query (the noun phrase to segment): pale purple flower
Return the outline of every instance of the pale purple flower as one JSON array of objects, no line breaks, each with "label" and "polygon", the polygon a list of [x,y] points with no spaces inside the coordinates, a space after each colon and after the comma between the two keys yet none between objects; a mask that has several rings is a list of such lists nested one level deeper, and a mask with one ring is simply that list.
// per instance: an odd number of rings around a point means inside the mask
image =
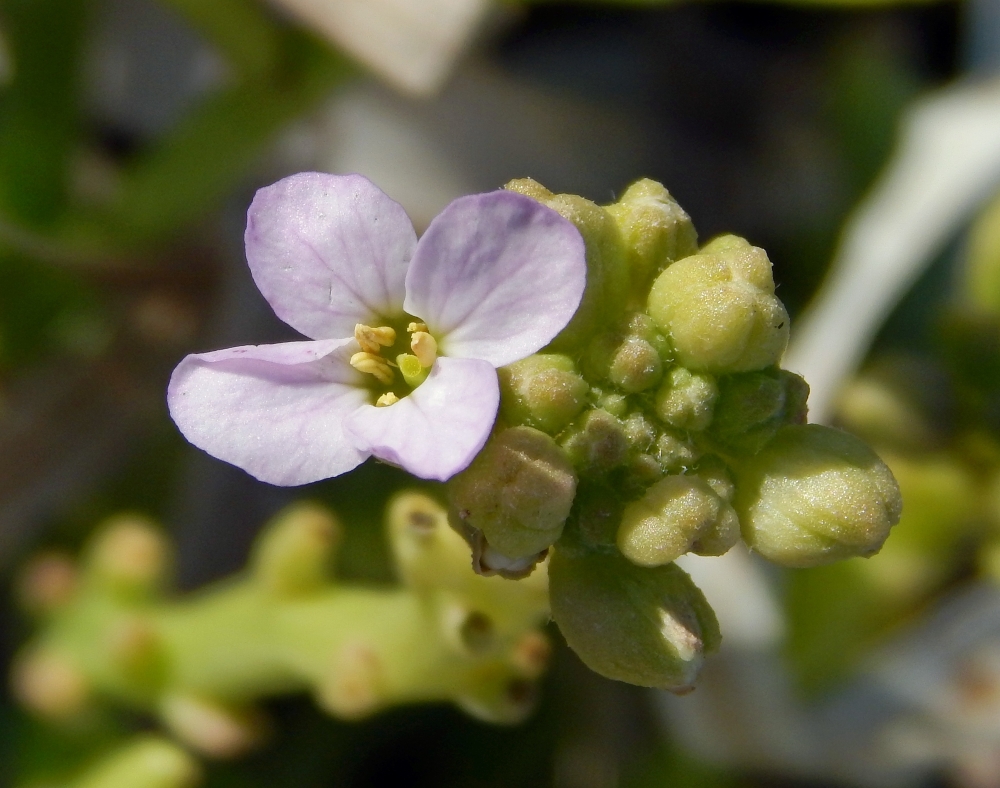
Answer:
[{"label": "pale purple flower", "polygon": [[[256,284],[279,318],[311,339],[283,344],[240,347],[187,356],[174,370],[167,393],[171,416],[188,440],[212,455],[242,468],[260,480],[280,485],[298,485],[345,473],[373,455],[423,478],[444,480],[466,467],[488,439],[500,401],[496,369],[540,350],[567,324],[579,305],[586,281],[585,244],[573,224],[526,196],[500,191],[459,198],[438,214],[419,241],[404,209],[362,176],[301,173],[259,190],[249,210],[245,237],[247,258]],[[408,321],[422,321],[437,344],[426,379],[393,404],[376,407],[381,381],[355,368],[362,348],[355,336],[356,326],[406,326]],[[376,365],[389,374],[400,375],[385,361],[376,353]]]}]

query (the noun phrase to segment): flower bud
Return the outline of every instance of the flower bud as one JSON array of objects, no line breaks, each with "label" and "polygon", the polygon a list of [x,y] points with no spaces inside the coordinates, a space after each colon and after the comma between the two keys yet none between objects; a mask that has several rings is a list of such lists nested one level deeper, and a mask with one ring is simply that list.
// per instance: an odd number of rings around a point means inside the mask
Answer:
[{"label": "flower bud", "polygon": [[644,296],[652,279],[671,262],[697,253],[697,235],[690,218],[662,185],[650,179],[642,179],[628,187],[617,203],[605,208],[619,227],[626,249],[633,295]]},{"label": "flower bud", "polygon": [[557,433],[574,419],[586,405],[589,386],[577,372],[573,362],[568,356],[552,354],[536,354],[497,370],[501,388],[501,412],[510,424],[532,427],[553,435]]},{"label": "flower bud", "polygon": [[783,370],[773,369],[723,377],[719,379],[719,397],[712,423],[708,430],[709,437],[723,453],[746,455],[758,452],[773,438],[780,428],[788,424],[805,424],[807,411],[808,385],[799,375]]},{"label": "flower bud", "polygon": [[545,549],[558,539],[570,510],[576,489],[576,477],[565,455],[548,435],[529,427],[513,427],[494,435],[467,469],[454,477],[448,485],[451,508],[465,525],[482,532],[490,547],[508,558],[528,557]]},{"label": "flower bud", "polygon": [[696,476],[673,475],[665,477],[647,489],[643,497],[626,505],[617,534],[617,546],[624,556],[639,566],[650,567],[668,564],[688,551],[704,555],[721,555],[734,545],[739,537],[739,523],[734,509],[718,496],[706,482]]},{"label": "flower bud", "polygon": [[233,707],[208,698],[184,694],[174,694],[166,697],[160,704],[160,711],[163,721],[173,734],[188,746],[210,757],[223,759],[238,757],[258,746],[266,735],[266,723],[260,712],[248,707]]},{"label": "flower bud", "polygon": [[90,704],[92,688],[82,669],[72,658],[57,649],[45,647],[35,647],[23,653],[15,660],[11,674],[11,689],[14,696],[21,704],[36,714],[52,720],[68,720],[80,714]]},{"label": "flower bud", "polygon": [[624,427],[619,420],[606,411],[599,409],[589,411],[568,429],[561,443],[574,467],[582,473],[601,474],[621,465],[627,458],[629,443]]},{"label": "flower bud", "polygon": [[713,411],[719,392],[714,378],[707,374],[694,373],[682,367],[672,367],[656,394],[655,403],[656,414],[667,425],[684,430],[701,431],[707,428],[713,418]]},{"label": "flower bud", "polygon": [[332,558],[341,538],[341,526],[330,512],[318,504],[301,502],[287,508],[277,516],[257,540],[252,560],[252,570],[263,585],[274,594],[290,596],[313,592],[325,586],[330,581]]},{"label": "flower bud", "polygon": [[692,370],[717,374],[762,369],[779,361],[787,343],[789,322],[785,309],[775,295],[770,263],[764,251],[734,236],[725,236],[704,247],[699,253],[673,263],[657,277],[650,292],[648,303],[649,314],[670,339],[679,364]]},{"label": "flower bud", "polygon": [[698,459],[699,454],[697,449],[691,442],[680,435],[669,431],[665,431],[657,438],[654,453],[664,471],[677,473],[686,470],[694,465]]},{"label": "flower bud", "polygon": [[629,336],[617,349],[612,358],[608,374],[610,381],[623,390],[629,393],[637,393],[653,386],[659,381],[662,374],[662,362],[658,353],[650,343],[643,339]]},{"label": "flower bud", "polygon": [[119,515],[106,522],[90,547],[86,565],[88,578],[113,594],[125,596],[141,596],[157,590],[165,580],[172,559],[171,550],[155,525],[144,517],[133,515]]},{"label": "flower bud", "polygon": [[854,556],[870,556],[878,551],[901,514],[902,501],[899,488],[889,469],[867,445],[848,433],[819,425],[793,425],[784,427],[762,451],[737,466],[737,491],[734,502],[746,544],[771,561],[791,567],[810,567]]},{"label": "flower bud", "polygon": [[160,737],[144,736],[138,741],[130,744],[99,762],[89,770],[81,781],[72,783],[79,788],[171,788],[192,788],[201,782],[201,770],[194,758],[179,746]]},{"label": "flower bud", "polygon": [[603,676],[641,686],[656,687],[683,693],[691,688],[706,654],[717,648],[721,638],[716,617],[701,592],[684,572],[674,564],[650,568],[639,567],[618,555],[560,548],[554,551],[549,566],[550,596],[553,616],[567,642],[587,666]]},{"label": "flower bud", "polygon": [[577,348],[600,326],[615,323],[625,308],[629,287],[629,275],[622,238],[617,225],[605,209],[582,197],[566,194],[546,196],[544,187],[527,179],[509,182],[506,188],[533,198],[557,212],[576,226],[585,242],[587,267],[587,284],[581,303],[574,317],[550,345],[552,349],[562,351]]}]

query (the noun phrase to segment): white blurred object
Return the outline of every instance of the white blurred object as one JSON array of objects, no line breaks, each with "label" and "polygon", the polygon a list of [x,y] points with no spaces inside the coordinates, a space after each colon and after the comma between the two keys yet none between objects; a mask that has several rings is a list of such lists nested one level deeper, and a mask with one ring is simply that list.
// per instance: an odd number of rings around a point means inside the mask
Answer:
[{"label": "white blurred object", "polygon": [[455,61],[473,36],[490,5],[489,0],[273,0],[362,62],[396,87],[412,94],[421,95],[432,93],[441,86]]},{"label": "white blurred object", "polygon": [[827,422],[839,388],[864,357],[877,330],[889,312],[939,250],[1000,183],[1000,78],[973,84],[962,84],[947,88],[919,102],[904,119],[897,151],[879,182],[848,223],[830,273],[816,301],[793,328],[792,343],[782,365],[804,376],[810,383],[810,420]]}]

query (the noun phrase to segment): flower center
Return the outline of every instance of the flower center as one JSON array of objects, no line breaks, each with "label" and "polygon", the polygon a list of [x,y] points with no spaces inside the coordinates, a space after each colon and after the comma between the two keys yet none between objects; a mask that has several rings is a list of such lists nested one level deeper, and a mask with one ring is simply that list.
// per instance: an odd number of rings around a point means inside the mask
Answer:
[{"label": "flower center", "polygon": [[380,393],[375,402],[376,406],[382,407],[391,405],[407,395],[425,380],[437,356],[437,343],[424,323],[417,321],[407,323],[406,332],[409,336],[409,353],[397,352],[405,349],[405,333],[390,326],[373,327],[358,323],[355,328],[355,338],[361,349],[351,357],[350,362],[355,369],[372,377],[373,388]]}]

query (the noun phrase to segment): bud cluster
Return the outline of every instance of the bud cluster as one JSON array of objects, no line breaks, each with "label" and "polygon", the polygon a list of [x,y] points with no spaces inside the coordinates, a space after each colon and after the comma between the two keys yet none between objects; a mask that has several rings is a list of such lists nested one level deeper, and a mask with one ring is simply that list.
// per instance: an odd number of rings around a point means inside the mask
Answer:
[{"label": "bud cluster", "polygon": [[579,196],[554,194],[527,178],[506,185],[559,212],[577,226],[587,246],[588,285],[577,315],[544,351],[499,370],[502,404],[493,436],[471,466],[449,482],[450,521],[471,543],[478,572],[524,578],[551,549],[550,598],[554,618],[571,646],[596,672],[632,683],[681,691],[690,687],[702,658],[720,639],[714,615],[698,588],[672,562],[683,554],[722,555],[742,538],[749,548],[782,565],[801,567],[877,552],[900,515],[901,499],[891,472],[863,442],[841,431],[805,423],[808,386],[802,378],[777,367],[788,340],[789,318],[776,293],[767,253],[735,235],[718,237],[700,248],[690,219],[661,185],[647,179],[632,185],[615,204],[603,208]]}]

